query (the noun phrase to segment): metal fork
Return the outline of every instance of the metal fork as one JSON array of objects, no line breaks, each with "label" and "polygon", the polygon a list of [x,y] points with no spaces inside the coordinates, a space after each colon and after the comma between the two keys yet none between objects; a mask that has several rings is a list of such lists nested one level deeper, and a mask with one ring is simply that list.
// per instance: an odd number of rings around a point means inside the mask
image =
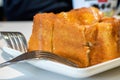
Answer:
[{"label": "metal fork", "polygon": [[7,44],[9,44],[9,47],[14,48],[12,49],[18,50],[24,53],[18,56],[19,57],[13,58],[13,59],[6,62],[0,64],[0,68],[13,64],[17,63],[22,62],[28,61],[34,59],[46,59],[52,61],[58,62],[66,65],[74,67],[78,67],[78,65],[65,58],[62,57],[50,52],[41,51],[37,50],[35,51],[27,52],[27,43],[25,38],[24,35],[18,32],[1,32],[1,36],[6,40]]},{"label": "metal fork", "polygon": [[67,59],[54,54],[50,52],[41,51],[37,50],[39,51],[36,50],[36,51],[27,52],[23,54],[18,56],[19,57],[13,58],[13,59],[6,62],[0,64],[0,68],[13,64],[15,64],[21,62],[29,61],[33,59],[43,59],[57,62],[70,66],[75,67],[79,67],[74,63],[72,62]]}]

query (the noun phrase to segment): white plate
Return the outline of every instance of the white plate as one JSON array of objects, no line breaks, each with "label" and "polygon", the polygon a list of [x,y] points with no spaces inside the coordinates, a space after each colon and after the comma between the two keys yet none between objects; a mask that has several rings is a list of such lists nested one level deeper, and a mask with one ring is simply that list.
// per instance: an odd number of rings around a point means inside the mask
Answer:
[{"label": "white plate", "polygon": [[[105,71],[116,67],[120,66],[120,58],[116,58],[116,59],[105,62],[97,65],[85,68],[76,68],[64,65],[59,63],[53,62],[46,60],[29,61],[28,63],[39,68],[40,68],[50,71],[54,72],[67,76],[77,78],[83,78],[91,76]],[[21,52],[14,50],[6,47],[2,47],[4,48],[2,49],[10,55],[14,57],[15,57],[21,54]]]}]

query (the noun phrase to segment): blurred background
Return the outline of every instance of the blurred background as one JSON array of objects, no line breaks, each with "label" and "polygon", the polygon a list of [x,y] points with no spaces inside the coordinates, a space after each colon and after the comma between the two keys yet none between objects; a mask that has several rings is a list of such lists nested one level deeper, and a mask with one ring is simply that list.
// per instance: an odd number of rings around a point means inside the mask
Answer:
[{"label": "blurred background", "polygon": [[98,8],[105,13],[106,16],[109,16],[120,15],[120,0],[0,0],[0,21],[31,21],[33,20],[33,16],[37,13],[47,12],[51,12],[58,13],[62,11],[68,11],[74,8],[75,10],[75,8],[88,7],[93,6]]}]

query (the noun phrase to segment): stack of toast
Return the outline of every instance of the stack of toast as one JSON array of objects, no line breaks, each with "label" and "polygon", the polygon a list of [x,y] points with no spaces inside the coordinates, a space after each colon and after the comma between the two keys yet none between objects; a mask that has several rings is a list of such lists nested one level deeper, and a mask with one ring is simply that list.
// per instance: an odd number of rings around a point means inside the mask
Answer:
[{"label": "stack of toast", "polygon": [[120,20],[117,19],[112,17],[105,17],[101,11],[96,8],[92,7],[87,8],[85,7],[78,9],[74,9],[68,12],[62,12],[57,14],[51,13],[39,13],[34,16],[33,27],[32,33],[29,42],[29,51],[37,50],[41,50],[51,52],[58,55],[66,58],[74,62],[80,66],[78,67],[86,67],[94,65],[100,63],[120,57]]}]

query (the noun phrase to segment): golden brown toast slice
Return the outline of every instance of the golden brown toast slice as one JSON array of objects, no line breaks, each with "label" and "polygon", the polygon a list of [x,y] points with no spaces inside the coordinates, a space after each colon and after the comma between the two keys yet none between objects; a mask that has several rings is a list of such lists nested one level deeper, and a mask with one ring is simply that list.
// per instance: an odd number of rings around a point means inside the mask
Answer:
[{"label": "golden brown toast slice", "polygon": [[102,17],[103,19],[103,13],[96,8],[92,7],[88,8],[84,7],[79,9],[74,9],[68,12],[62,12],[56,15],[59,15],[59,17],[63,17],[65,20],[71,22],[69,23],[73,22],[81,25],[92,25],[90,24],[94,25],[93,24],[98,22],[101,21]]},{"label": "golden brown toast slice", "polygon": [[93,65],[103,62],[116,58],[120,56],[120,54],[118,52],[117,46],[117,42],[116,35],[118,34],[115,34],[114,25],[113,27],[111,23],[100,22],[102,23],[98,23],[96,26],[97,28],[97,32],[96,41],[94,41],[94,43],[90,48],[90,65]]},{"label": "golden brown toast slice", "polygon": [[45,13],[43,14],[38,14],[34,16],[34,21],[32,34],[29,41],[29,48],[30,52],[32,50],[41,50],[48,51],[52,51],[52,46],[51,48],[52,44],[52,31],[53,33],[52,29],[53,31],[53,26],[55,18],[55,14],[51,13],[47,14],[49,13]]},{"label": "golden brown toast slice", "polygon": [[109,23],[111,23],[113,27],[114,31],[114,34],[117,34],[115,36],[117,43],[117,47],[119,55],[120,53],[120,20],[113,17],[104,17],[102,20],[102,22]]},{"label": "golden brown toast slice", "polygon": [[102,12],[97,9],[97,8],[92,7],[88,8],[84,7],[79,9],[74,9],[69,12],[71,14],[73,14],[74,18],[78,20],[81,25],[90,25],[95,23],[101,21],[101,20],[103,17],[103,16]]},{"label": "golden brown toast slice", "polygon": [[89,60],[88,55],[87,53],[89,49],[87,49],[89,48],[85,46],[86,42],[85,36],[84,33],[85,29],[85,25],[80,25],[76,23],[72,22],[71,23],[63,17],[60,16],[62,15],[58,15],[54,25],[53,36],[53,51],[54,53],[69,59],[73,61],[78,64],[79,64],[79,67],[87,67],[89,64]]}]

